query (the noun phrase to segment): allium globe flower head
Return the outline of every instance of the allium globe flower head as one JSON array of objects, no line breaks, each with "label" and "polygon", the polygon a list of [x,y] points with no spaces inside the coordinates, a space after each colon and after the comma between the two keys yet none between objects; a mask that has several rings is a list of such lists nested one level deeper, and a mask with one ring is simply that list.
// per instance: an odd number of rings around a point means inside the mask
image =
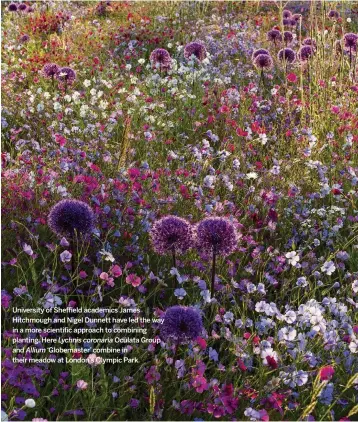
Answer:
[{"label": "allium globe flower head", "polygon": [[283,48],[285,49],[281,49],[278,54],[278,58],[280,61],[284,61],[291,64],[292,63],[295,61],[296,57],[296,53],[290,48]]},{"label": "allium globe flower head", "polygon": [[292,14],[290,10],[286,9],[284,11],[283,9],[282,15],[284,19],[288,19],[292,17]]},{"label": "allium globe flower head", "polygon": [[338,11],[334,10],[330,10],[328,14],[328,18],[332,20],[336,20],[339,19],[340,15]]},{"label": "allium globe flower head", "polygon": [[54,63],[48,63],[46,64],[45,64],[42,70],[43,75],[47,78],[51,78],[55,77],[58,73],[61,67]]},{"label": "allium globe flower head", "polygon": [[289,31],[285,31],[284,34],[284,43],[285,41],[286,45],[289,44],[293,41],[293,36],[292,32]]},{"label": "allium globe flower head", "polygon": [[21,43],[25,43],[29,41],[30,39],[29,35],[25,34],[20,37],[20,41]]},{"label": "allium globe flower head", "polygon": [[172,60],[170,55],[168,51],[166,49],[160,48],[155,48],[157,49],[153,50],[150,56],[150,61],[152,65],[152,66],[156,67],[157,66],[162,70],[167,70],[171,68],[171,64]]},{"label": "allium globe flower head", "polygon": [[307,45],[312,47],[312,49],[316,49],[317,45],[316,41],[314,39],[310,38],[305,38],[302,43],[303,45]]},{"label": "allium globe flower head", "polygon": [[64,67],[60,68],[57,74],[57,79],[61,81],[66,83],[71,84],[75,81],[76,77],[76,73],[72,68],[68,67]]},{"label": "allium globe flower head", "polygon": [[294,27],[296,25],[296,21],[294,19],[290,18],[286,19],[283,19],[283,25],[287,27]]},{"label": "allium globe flower head", "polygon": [[185,59],[189,60],[194,55],[197,60],[202,61],[206,58],[207,52],[204,44],[200,42],[190,42],[185,46],[184,51],[184,55]]},{"label": "allium globe flower head", "polygon": [[297,24],[300,20],[302,17],[302,15],[297,13],[298,14],[294,14],[293,13],[292,18],[296,23]]},{"label": "allium globe flower head", "polygon": [[15,4],[17,3],[12,3],[8,6],[8,10],[11,12],[16,12],[18,9],[17,5]]},{"label": "allium globe flower head", "polygon": [[224,256],[231,254],[237,246],[238,240],[238,233],[233,223],[228,218],[220,217],[209,217],[204,219],[196,225],[196,246],[198,250],[207,254],[213,254]]},{"label": "allium globe flower head", "polygon": [[173,253],[183,253],[191,247],[193,240],[193,229],[190,223],[184,219],[173,215],[168,215],[156,221],[153,225],[150,232],[150,237],[153,248],[157,253],[161,255]]},{"label": "allium globe flower head", "polygon": [[253,52],[252,56],[252,60],[254,60],[258,55],[262,54],[266,55],[270,55],[269,51],[265,49],[257,49]]},{"label": "allium globe flower head", "polygon": [[307,61],[313,56],[314,52],[313,48],[309,45],[305,45],[301,47],[298,53],[298,57],[302,62]]},{"label": "allium globe flower head", "polygon": [[344,44],[345,48],[355,50],[357,46],[358,39],[358,35],[354,33],[346,33],[344,36]]},{"label": "allium globe flower head", "polygon": [[253,64],[258,70],[265,71],[269,71],[273,66],[273,61],[271,56],[266,54],[260,54],[253,60]]},{"label": "allium globe flower head", "polygon": [[166,310],[163,323],[160,328],[160,336],[164,341],[171,340],[178,344],[185,344],[195,339],[201,334],[203,327],[202,319],[198,311],[191,307],[179,306],[172,306]]},{"label": "allium globe flower head", "polygon": [[72,199],[64,199],[55,204],[48,216],[48,224],[53,232],[60,236],[65,236],[72,238],[80,235],[84,237],[90,234],[94,227],[95,218],[94,213],[90,206],[83,201]]},{"label": "allium globe flower head", "polygon": [[267,32],[267,37],[269,41],[273,41],[276,45],[276,43],[282,41],[282,35],[280,31],[276,29],[273,29]]},{"label": "allium globe flower head", "polygon": [[21,3],[18,7],[19,10],[22,11],[26,11],[27,7],[28,6],[24,3]]}]

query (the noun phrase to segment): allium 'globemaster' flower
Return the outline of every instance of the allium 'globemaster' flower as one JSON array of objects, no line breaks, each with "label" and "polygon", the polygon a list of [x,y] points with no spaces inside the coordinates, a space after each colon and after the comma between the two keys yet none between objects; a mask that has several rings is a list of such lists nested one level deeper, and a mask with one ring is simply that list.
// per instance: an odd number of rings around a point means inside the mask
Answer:
[{"label": "allium 'globemaster' flower", "polygon": [[57,78],[61,81],[70,84],[74,82],[76,78],[76,73],[72,68],[68,67],[61,67],[57,74]]},{"label": "allium 'globemaster' flower", "polygon": [[23,11],[25,11],[27,9],[27,5],[25,3],[21,3],[18,7],[18,10]]},{"label": "allium 'globemaster' flower", "polygon": [[283,48],[285,49],[281,49],[278,54],[278,59],[282,61],[285,61],[289,63],[293,63],[295,61],[296,57],[296,53],[290,48]]},{"label": "allium 'globemaster' flower", "polygon": [[182,344],[187,343],[199,336],[203,328],[202,320],[200,314],[193,307],[178,306],[174,306],[167,309],[164,317],[164,321],[160,329],[160,335],[163,340],[166,341],[170,339],[174,341],[178,344]]},{"label": "allium 'globemaster' flower", "polygon": [[301,61],[306,61],[310,59],[313,55],[313,50],[311,46],[309,45],[303,45],[305,46],[301,47],[298,53],[298,56]]},{"label": "allium 'globemaster' flower", "polygon": [[150,56],[150,61],[152,65],[152,66],[157,67],[157,66],[162,70],[167,70],[171,68],[171,64],[172,60],[170,55],[168,51],[166,49],[160,48],[155,48],[157,49],[153,50]]},{"label": "allium 'globemaster' flower", "polygon": [[154,223],[150,233],[150,237],[153,248],[159,255],[170,254],[175,250],[175,253],[183,253],[190,248],[193,241],[193,229],[189,222],[182,218],[171,215],[168,215],[158,220]]},{"label": "allium 'globemaster' flower", "polygon": [[253,61],[253,65],[258,69],[264,71],[269,71],[273,66],[273,61],[271,56],[266,54],[259,54]]},{"label": "allium 'globemaster' flower", "polygon": [[57,203],[51,210],[48,217],[48,224],[52,231],[59,235],[64,235],[72,238],[75,234],[88,235],[93,230],[95,217],[91,207],[84,202],[72,199],[65,199]]},{"label": "allium 'globemaster' flower", "polygon": [[262,54],[266,55],[270,55],[269,51],[265,49],[258,49],[254,51],[252,55],[252,60],[254,60],[258,55]]},{"label": "allium 'globemaster' flower", "polygon": [[284,34],[284,41],[286,44],[286,45],[291,43],[293,40],[293,36],[292,32],[288,31],[285,31]]},{"label": "allium 'globemaster' flower", "polygon": [[297,24],[299,22],[302,17],[302,15],[297,13],[298,14],[294,14],[293,13],[292,18]]},{"label": "allium 'globemaster' flower", "polygon": [[20,37],[20,42],[23,43],[28,42],[30,38],[29,35],[25,34]]},{"label": "allium 'globemaster' flower", "polygon": [[282,35],[280,31],[276,29],[273,29],[269,31],[268,30],[267,37],[269,41],[273,41],[276,45],[276,43],[282,41]]},{"label": "allium 'globemaster' flower", "polygon": [[340,16],[339,12],[335,10],[330,10],[328,13],[328,18],[332,20],[335,20],[339,18]]},{"label": "allium 'globemaster' flower", "polygon": [[303,45],[307,45],[312,47],[312,49],[316,49],[317,45],[316,41],[314,39],[310,38],[305,38],[302,43]]},{"label": "allium 'globemaster' flower", "polygon": [[12,12],[16,12],[18,9],[17,5],[15,4],[17,3],[12,3],[8,6],[8,10]]},{"label": "allium 'globemaster' flower", "polygon": [[50,78],[56,76],[60,69],[60,68],[61,67],[54,63],[49,63],[45,64],[42,70],[43,75],[48,78]]},{"label": "allium 'globemaster' flower", "polygon": [[203,61],[206,57],[207,53],[206,49],[203,43],[199,42],[191,42],[186,45],[184,49],[184,57],[188,60],[193,56],[195,56],[199,61]]},{"label": "allium 'globemaster' flower", "polygon": [[292,14],[290,10],[286,9],[284,11],[283,9],[282,15],[284,19],[287,19],[292,17]]},{"label": "allium 'globemaster' flower", "polygon": [[227,256],[235,250],[238,242],[238,236],[237,231],[233,223],[229,219],[220,217],[210,217],[204,219],[196,225],[196,245],[199,251],[209,254],[215,253],[216,255]]}]

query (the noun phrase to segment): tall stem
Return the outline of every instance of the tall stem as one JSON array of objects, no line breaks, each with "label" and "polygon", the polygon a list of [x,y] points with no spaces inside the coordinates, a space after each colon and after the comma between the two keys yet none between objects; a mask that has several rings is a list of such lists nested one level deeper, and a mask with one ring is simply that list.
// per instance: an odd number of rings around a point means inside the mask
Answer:
[{"label": "tall stem", "polygon": [[216,265],[216,257],[215,248],[213,248],[212,266],[211,283],[211,295],[213,298],[214,294],[215,279]]},{"label": "tall stem", "polygon": [[177,268],[176,257],[175,248],[173,245],[172,250],[173,267],[176,268]]}]

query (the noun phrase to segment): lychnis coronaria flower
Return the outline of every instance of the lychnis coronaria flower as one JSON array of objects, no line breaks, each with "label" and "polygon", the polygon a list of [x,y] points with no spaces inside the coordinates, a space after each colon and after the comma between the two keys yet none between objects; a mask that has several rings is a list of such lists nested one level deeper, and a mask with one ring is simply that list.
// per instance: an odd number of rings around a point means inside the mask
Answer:
[{"label": "lychnis coronaria flower", "polygon": [[266,54],[258,54],[253,61],[253,65],[258,69],[262,71],[267,71],[271,69],[273,65],[273,61],[271,56]]},{"label": "lychnis coronaria flower", "polygon": [[150,237],[152,245],[155,251],[161,255],[173,253],[183,253],[192,246],[193,238],[193,229],[189,222],[182,218],[170,215],[163,217],[155,222],[150,232]]},{"label": "lychnis coronaria flower", "polygon": [[186,45],[184,49],[184,56],[188,61],[194,55],[197,60],[202,61],[205,59],[207,54],[205,46],[200,42],[191,42]]},{"label": "lychnis coronaria flower", "polygon": [[160,329],[160,336],[164,341],[171,340],[178,344],[187,343],[199,336],[203,328],[202,320],[200,314],[193,307],[173,306],[166,310],[163,323]]},{"label": "lychnis coronaria flower", "polygon": [[72,199],[65,199],[58,202],[51,210],[48,217],[48,224],[52,231],[59,235],[71,237],[78,235],[84,236],[90,234],[94,227],[95,218],[94,213],[90,206],[83,201]]},{"label": "lychnis coronaria flower", "polygon": [[152,66],[156,67],[157,66],[162,70],[166,70],[170,69],[172,60],[170,55],[168,51],[166,49],[160,48],[155,48],[157,49],[153,50],[150,56],[150,61],[152,65]]},{"label": "lychnis coronaria flower", "polygon": [[48,78],[52,78],[57,75],[58,71],[59,73],[60,68],[57,64],[53,63],[49,63],[45,64],[42,70],[43,75]]},{"label": "lychnis coronaria flower", "polygon": [[283,48],[285,49],[281,49],[278,54],[278,59],[282,61],[284,61],[288,63],[292,63],[295,61],[296,57],[296,53],[290,48]]}]

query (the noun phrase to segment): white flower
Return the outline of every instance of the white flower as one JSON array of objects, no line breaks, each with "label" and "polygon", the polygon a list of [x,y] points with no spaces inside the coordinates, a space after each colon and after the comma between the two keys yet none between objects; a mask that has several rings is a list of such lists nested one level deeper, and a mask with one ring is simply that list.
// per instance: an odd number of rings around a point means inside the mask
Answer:
[{"label": "white flower", "polygon": [[86,88],[90,86],[91,85],[91,81],[87,79],[83,82],[83,84]]},{"label": "white flower", "polygon": [[246,176],[247,179],[256,179],[258,178],[258,174],[255,172],[249,172],[251,173],[247,173]]},{"label": "white flower", "polygon": [[105,261],[107,261],[114,262],[115,260],[115,259],[111,253],[102,249],[99,253],[104,257]]},{"label": "white flower", "polygon": [[102,364],[103,360],[102,358],[93,353],[94,354],[90,354],[87,358],[87,363],[91,366],[97,366],[101,364]]},{"label": "white flower", "polygon": [[322,267],[321,266],[321,271],[329,276],[334,273],[335,269],[336,271],[335,263],[334,265],[333,261],[326,261]]},{"label": "white flower", "polygon": [[349,346],[350,352],[354,354],[358,352],[358,343],[356,339],[354,339],[354,340],[350,342]]},{"label": "white flower", "polygon": [[214,188],[215,183],[216,179],[216,176],[211,175],[207,175],[204,179],[203,184],[203,186],[211,189]]},{"label": "white flower", "polygon": [[263,365],[266,366],[268,366],[267,356],[273,358],[277,363],[278,359],[278,355],[277,354],[272,348],[268,347],[261,351],[261,355],[260,355],[263,361]]},{"label": "white flower", "polygon": [[284,340],[288,341],[292,341],[296,338],[297,332],[293,327],[284,327],[278,331],[278,337],[280,341]]},{"label": "white flower", "polygon": [[36,404],[35,400],[34,400],[30,398],[31,399],[26,399],[25,402],[25,406],[29,408],[33,408],[37,405]]},{"label": "white flower", "polygon": [[300,259],[296,251],[293,251],[286,253],[285,256],[288,261],[288,263],[292,265],[293,267],[297,267],[299,265],[297,265]]},{"label": "white flower", "polygon": [[358,280],[354,280],[352,284],[352,289],[354,293],[358,293]]}]

